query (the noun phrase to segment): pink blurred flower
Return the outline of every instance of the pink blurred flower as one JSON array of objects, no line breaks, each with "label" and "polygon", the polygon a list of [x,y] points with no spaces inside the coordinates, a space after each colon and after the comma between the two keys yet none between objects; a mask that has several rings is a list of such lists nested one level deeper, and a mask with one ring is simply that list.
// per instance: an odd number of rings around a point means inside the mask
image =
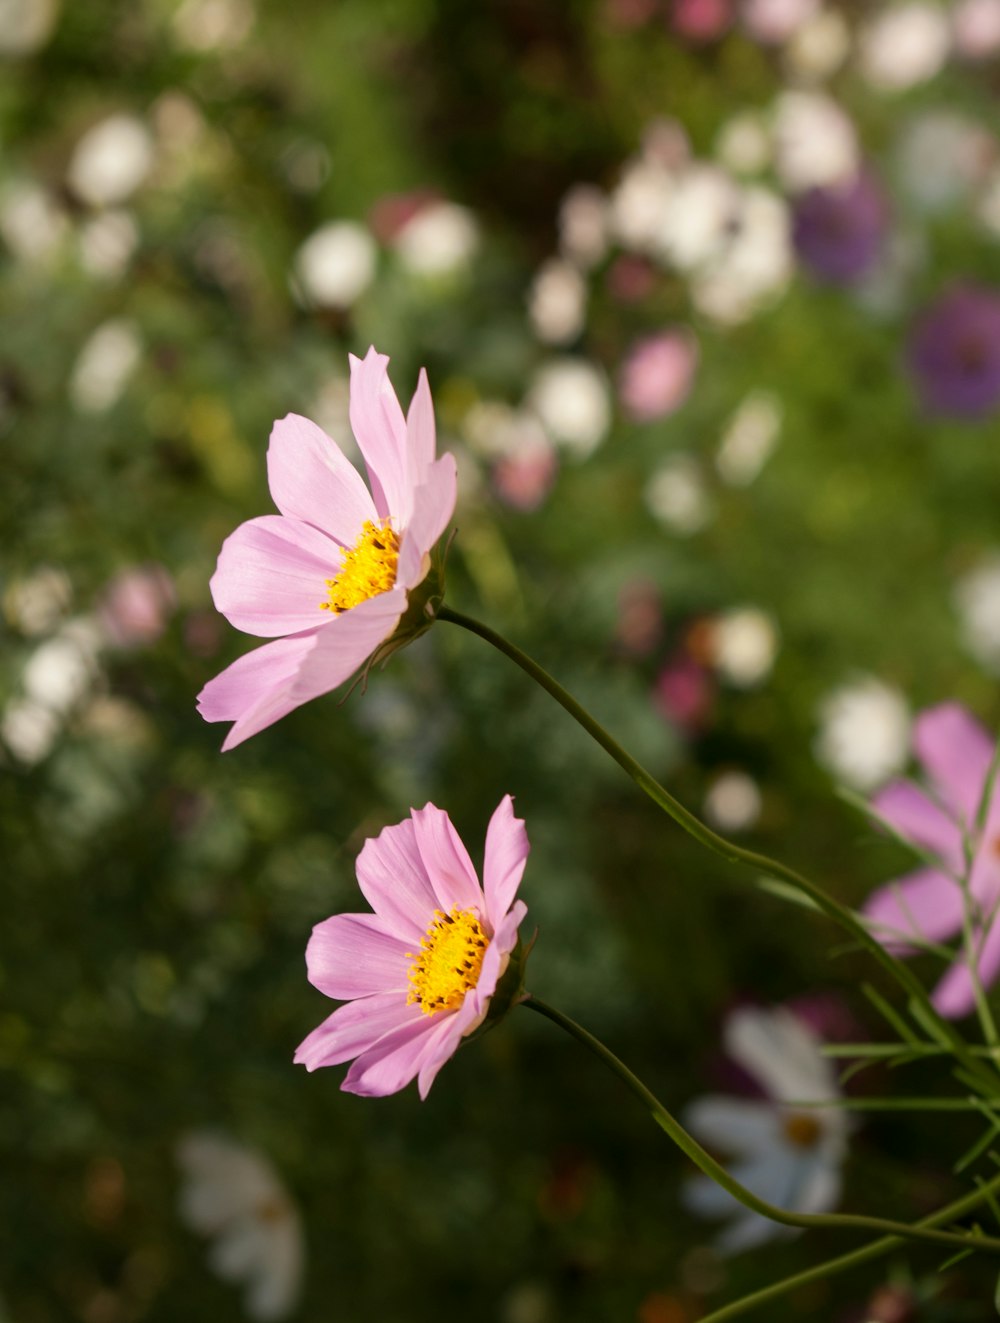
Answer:
[{"label": "pink blurred flower", "polygon": [[664,622],[659,590],[654,583],[646,579],[638,578],[625,583],[618,594],[618,614],[615,629],[615,639],[618,646],[625,654],[635,657],[647,657],[659,643],[663,634]]},{"label": "pink blurred flower", "polygon": [[[875,813],[900,835],[941,862],[939,868],[926,864],[879,889],[867,902],[863,911],[880,942],[900,955],[912,954],[912,941],[942,943],[962,931],[965,901],[959,879],[964,871],[963,833],[972,834],[974,851],[968,891],[973,908],[973,934],[980,982],[988,988],[1000,973],[1000,923],[993,921],[1000,901],[1000,781],[993,789],[981,837],[975,838],[976,817],[993,755],[993,743],[987,731],[958,703],[946,703],[922,712],[914,724],[914,750],[927,775],[930,793],[907,779],[890,783],[871,801]],[[936,986],[932,999],[937,1011],[949,1018],[961,1018],[974,1008],[974,989],[964,950]]]},{"label": "pink blurred flower", "polygon": [[702,725],[711,707],[713,695],[712,681],[708,671],[687,653],[679,653],[667,662],[658,674],[655,685],[655,702],[662,714],[687,734],[695,734]]},{"label": "pink blurred flower", "polygon": [[752,38],[765,44],[777,44],[788,40],[818,12],[820,0],[744,0],[742,17],[744,26]]},{"label": "pink blurred flower", "polygon": [[616,258],[608,270],[606,277],[606,282],[609,294],[617,301],[626,304],[639,302],[650,294],[656,282],[656,273],[650,262],[643,258],[632,254],[623,254]]},{"label": "pink blurred flower", "polygon": [[671,25],[678,34],[694,41],[710,41],[722,36],[732,23],[732,8],[730,0],[674,0],[671,17]]},{"label": "pink blurred flower", "polygon": [[370,490],[336,444],[311,421],[292,413],[273,426],[268,453],[269,486],[280,513],[244,522],[224,543],[211,587],[215,606],[238,630],[276,640],[243,656],[206,685],[199,696],[199,709],[205,720],[235,722],[222,748],[231,749],[304,703],[337,687],[394,637],[409,607],[411,616],[398,636],[399,643],[425,629],[430,622],[414,590],[428,578],[431,551],[454,512],[457,470],[451,454],[435,460],[436,437],[430,390],[423,370],[406,419],[387,377],[388,358],[371,348],[363,361],[351,356],[350,420],[367,468]]},{"label": "pink blurred flower", "polygon": [[619,376],[619,391],[623,407],[633,420],[641,422],[653,421],[671,414],[683,404],[690,392],[699,357],[698,341],[687,328],[672,328],[663,332],[643,338],[633,344],[621,368]]},{"label": "pink blurred flower", "polygon": [[440,1068],[484,1018],[518,941],[518,928],[528,910],[515,897],[530,849],[523,821],[514,817],[512,799],[507,794],[493,814],[486,835],[483,888],[463,844],[446,813],[430,804],[366,842],[356,863],[359,886],[375,913],[335,915],[315,926],[306,953],[309,980],[328,997],[344,1001],[298,1048],[294,1059],[311,1070],[355,1059],[340,1088],[364,1096],[385,1096],[400,1090],[416,1077],[421,1098],[425,1098]]},{"label": "pink blurred flower", "polygon": [[507,505],[522,512],[530,512],[539,508],[551,490],[558,471],[558,456],[554,448],[545,437],[534,437],[529,435],[496,462],[492,475],[493,485],[499,498]]},{"label": "pink blurred flower", "polygon": [[176,595],[173,581],[165,566],[150,563],[130,567],[116,574],[107,584],[97,605],[99,623],[109,643],[120,648],[139,647],[153,643],[162,635],[176,606]]}]

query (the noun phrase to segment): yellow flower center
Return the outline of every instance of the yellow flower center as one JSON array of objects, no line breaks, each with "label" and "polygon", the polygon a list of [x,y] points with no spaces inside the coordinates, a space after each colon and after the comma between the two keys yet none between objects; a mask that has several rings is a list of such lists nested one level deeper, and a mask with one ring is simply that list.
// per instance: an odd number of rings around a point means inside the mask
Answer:
[{"label": "yellow flower center", "polygon": [[455,1010],[461,1005],[468,990],[476,986],[480,975],[483,958],[489,943],[479,918],[474,910],[462,910],[455,907],[447,914],[437,909],[417,952],[406,952],[412,962],[408,976],[411,986],[406,1004],[418,1004],[424,1013],[430,1015],[446,1010]]},{"label": "yellow flower center", "polygon": [[397,569],[399,538],[390,526],[366,521],[356,545],[344,553],[340,569],[336,577],[326,580],[328,599],[320,604],[321,609],[341,613],[372,597],[389,590],[394,586]]},{"label": "yellow flower center", "polygon": [[822,1137],[822,1129],[819,1120],[812,1115],[792,1112],[784,1120],[782,1128],[785,1139],[793,1147],[808,1150],[816,1146]]}]

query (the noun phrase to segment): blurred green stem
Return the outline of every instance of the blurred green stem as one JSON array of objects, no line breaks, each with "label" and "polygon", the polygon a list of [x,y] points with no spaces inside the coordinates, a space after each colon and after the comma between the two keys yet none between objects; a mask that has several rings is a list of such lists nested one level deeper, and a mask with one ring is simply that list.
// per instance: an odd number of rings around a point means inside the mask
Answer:
[{"label": "blurred green stem", "polygon": [[974,1057],[962,1036],[938,1014],[922,984],[904,963],[888,952],[856,915],[811,881],[780,862],[738,846],[711,830],[671,795],[642,765],[635,760],[554,678],[525,653],[489,627],[442,604],[436,618],[458,625],[482,638],[514,662],[551,695],[618,764],[653,801],[702,845],[729,861],[788,884],[853,936],[888,972],[938,1030],[939,1041],[946,1042],[955,1058],[981,1083],[988,1097],[996,1096],[995,1073]]},{"label": "blurred green stem", "polygon": [[607,1047],[580,1025],[551,1006],[529,994],[521,1004],[552,1021],[596,1054],[640,1100],[671,1139],[704,1173],[748,1209],[774,1222],[794,1228],[860,1229],[889,1234],[893,1237],[931,1241],[965,1249],[980,1249],[1000,1253],[1000,1240],[975,1234],[948,1233],[919,1224],[913,1226],[884,1219],[852,1214],[808,1214],[791,1212],[761,1199],[739,1182],[694,1139],[642,1082]]}]

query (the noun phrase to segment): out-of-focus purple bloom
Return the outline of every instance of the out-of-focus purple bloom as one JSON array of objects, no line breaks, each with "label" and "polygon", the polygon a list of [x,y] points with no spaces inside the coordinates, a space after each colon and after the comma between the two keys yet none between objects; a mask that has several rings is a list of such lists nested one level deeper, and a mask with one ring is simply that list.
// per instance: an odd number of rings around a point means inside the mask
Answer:
[{"label": "out-of-focus purple bloom", "polygon": [[623,408],[633,420],[640,422],[653,421],[671,414],[683,404],[690,392],[699,357],[698,341],[687,328],[675,327],[639,340],[631,347],[620,371],[619,392]]},{"label": "out-of-focus purple bloom", "polygon": [[151,563],[127,568],[112,578],[106,586],[97,607],[98,618],[108,642],[113,646],[124,648],[139,647],[153,643],[161,636],[176,605],[176,595],[172,578],[164,566]]},{"label": "out-of-focus purple bloom", "polygon": [[733,16],[730,0],[673,0],[670,21],[674,31],[692,41],[711,41],[723,35],[732,24]]},{"label": "out-of-focus purple bloom", "polygon": [[851,284],[863,278],[875,264],[880,254],[888,226],[888,214],[882,190],[870,174],[863,172],[845,183],[807,190],[796,202],[793,217],[793,240],[796,251],[805,266],[820,279],[840,284]]},{"label": "out-of-focus purple bloom", "polygon": [[922,403],[932,413],[973,419],[991,412],[1000,402],[1000,296],[995,291],[974,285],[958,285],[945,292],[917,321],[912,330],[908,350],[909,365]]},{"label": "out-of-focus purple bloom", "polygon": [[685,734],[695,736],[704,724],[712,705],[713,697],[713,686],[710,674],[697,660],[684,651],[667,661],[659,673],[655,683],[655,703],[662,714]]}]

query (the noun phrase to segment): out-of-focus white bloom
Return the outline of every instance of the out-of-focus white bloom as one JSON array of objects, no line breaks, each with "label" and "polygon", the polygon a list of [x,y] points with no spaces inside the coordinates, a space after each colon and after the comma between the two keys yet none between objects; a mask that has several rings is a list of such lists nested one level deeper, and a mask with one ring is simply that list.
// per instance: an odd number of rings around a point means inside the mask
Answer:
[{"label": "out-of-focus white bloom", "polygon": [[771,158],[771,145],[770,136],[761,115],[752,111],[744,111],[730,118],[723,124],[716,141],[716,157],[727,170],[740,175],[752,175],[760,172],[769,165]]},{"label": "out-of-focus white bloom", "polygon": [[96,414],[110,409],[120,397],[129,378],[141,359],[142,343],[137,326],[130,319],[116,318],[104,323],[95,330],[85,343],[74,366],[69,386],[70,399],[78,412]]},{"label": "out-of-focus white bloom", "polygon": [[552,441],[583,459],[590,454],[605,437],[612,419],[608,384],[603,374],[592,364],[584,359],[567,357],[550,361],[542,366],[536,375],[528,397],[528,404],[534,410]]},{"label": "out-of-focus white bloom", "polygon": [[661,237],[667,211],[673,199],[676,183],[673,173],[662,165],[644,158],[638,158],[628,162],[610,200],[611,229],[623,247],[640,253],[656,254],[660,251]]},{"label": "out-of-focus white bloom", "polygon": [[21,763],[32,766],[41,761],[50,751],[55,743],[61,725],[59,716],[49,708],[31,699],[15,698],[9,702],[0,718],[0,739]]},{"label": "out-of-focus white bloom", "polygon": [[943,65],[949,51],[950,35],[947,17],[939,5],[921,0],[908,0],[910,2],[884,8],[863,27],[859,35],[859,50],[861,69],[868,81],[879,90],[891,92],[904,90],[935,76]]},{"label": "out-of-focus white bloom", "polygon": [[679,174],[662,217],[657,244],[658,255],[680,270],[687,272],[701,266],[716,256],[725,242],[731,226],[740,208],[739,189],[725,172],[712,164],[694,162]]},{"label": "out-of-focus white bloom", "polygon": [[[763,1088],[765,1100],[711,1094],[696,1100],[685,1111],[687,1127],[710,1148],[733,1153],[732,1175],[760,1198],[790,1211],[819,1214],[837,1204],[841,1188],[840,1168],[846,1154],[849,1122],[846,1112],[836,1105],[840,1099],[835,1063],[823,1056],[819,1039],[789,1008],[746,1008],[734,1011],[726,1020],[723,1038],[725,1053]],[[689,1210],[707,1218],[730,1218],[715,1242],[721,1254],[734,1254],[788,1233],[787,1229],[747,1209],[707,1176],[697,1176],[684,1187],[684,1203]],[[830,1103],[824,1106],[794,1108],[795,1103]]]},{"label": "out-of-focus white bloom", "polygon": [[788,69],[797,78],[809,81],[820,81],[830,76],[840,68],[849,53],[851,40],[850,31],[846,19],[837,9],[821,9],[794,33],[784,53]]},{"label": "out-of-focus white bloom", "polygon": [[234,48],[244,40],[253,26],[255,15],[252,0],[185,0],[174,16],[174,27],[179,43],[189,49],[204,52]]},{"label": "out-of-focus white bloom", "polygon": [[14,578],[3,595],[4,613],[12,625],[23,635],[32,637],[51,632],[62,617],[71,600],[72,588],[68,575],[62,569],[43,565],[23,578]]},{"label": "out-of-focus white bloom", "polygon": [[690,142],[684,127],[676,118],[658,116],[649,121],[643,130],[641,144],[641,155],[643,159],[671,171],[680,171],[689,163],[691,156]]},{"label": "out-of-focus white bloom", "polygon": [[377,254],[376,245],[369,231],[359,223],[351,221],[329,222],[317,230],[303,243],[295,257],[295,271],[306,303],[317,306],[343,309],[352,305],[368,287],[375,276]]},{"label": "out-of-focus white bloom", "polygon": [[754,480],[773,451],[780,433],[784,409],[779,398],[765,391],[753,390],[746,396],[726,425],[716,457],[716,468],[723,481],[732,486],[745,486]]},{"label": "out-of-focus white bloom", "polygon": [[70,185],[77,196],[90,205],[97,207],[114,206],[124,201],[145,181],[153,166],[154,148],[152,136],[144,123],[136,117],[125,113],[116,113],[95,124],[79,139],[70,161],[67,177]]},{"label": "out-of-focus white bloom", "polygon": [[959,0],[952,10],[952,30],[956,51],[963,57],[969,59],[984,59],[1000,50],[1000,0]]},{"label": "out-of-focus white bloom", "polygon": [[901,692],[872,676],[865,676],[834,690],[823,699],[819,708],[819,730],[815,746],[816,757],[822,765],[847,786],[862,791],[870,790],[901,769],[909,758],[911,713]]},{"label": "out-of-focus white bloom", "polygon": [[713,262],[691,282],[692,299],[701,312],[722,324],[738,324],[776,301],[788,284],[794,269],[788,209],[783,199],[766,188],[753,186],[742,190],[738,221],[727,245]]},{"label": "out-of-focus white bloom", "polygon": [[723,832],[737,832],[746,830],[756,823],[760,815],[762,804],[761,792],[753,778],[743,771],[731,770],[722,773],[712,782],[705,799],[705,813],[710,822]]},{"label": "out-of-focus white bloom", "polygon": [[959,617],[962,641],[972,656],[992,674],[1000,674],[1000,554],[995,554],[960,578],[954,587],[954,601]]},{"label": "out-of-focus white bloom", "polygon": [[420,209],[397,233],[394,240],[394,247],[403,265],[415,275],[434,278],[451,275],[466,267],[478,251],[480,240],[479,228],[473,213],[466,208],[447,201],[436,201]]},{"label": "out-of-focus white bloom", "polygon": [[54,257],[68,234],[69,226],[66,216],[46,191],[35,183],[26,181],[11,181],[0,194],[0,235],[13,255],[23,261],[42,263]]},{"label": "out-of-focus white bloom", "polygon": [[582,269],[588,270],[600,262],[607,252],[609,219],[607,199],[598,187],[586,184],[579,184],[570,189],[564,198],[560,207],[558,219],[560,251]]},{"label": "out-of-focus white bloom", "polygon": [[582,329],[585,318],[587,291],[586,283],[577,268],[569,262],[558,258],[548,260],[539,270],[529,293],[528,303],[530,319],[537,338],[546,343],[563,344],[575,339]]},{"label": "out-of-focus white bloom", "polygon": [[902,185],[909,199],[925,212],[934,213],[964,202],[972,191],[985,180],[991,163],[997,156],[997,146],[990,134],[976,121],[952,110],[928,110],[918,115],[904,128],[897,150],[897,164]]},{"label": "out-of-focus white bloom", "polygon": [[46,43],[54,29],[59,10],[58,0],[0,0],[0,56],[21,57],[31,54]]},{"label": "out-of-focus white bloom", "polygon": [[656,519],[671,532],[683,536],[690,536],[703,528],[710,518],[711,507],[700,468],[694,459],[686,455],[676,455],[666,460],[651,478],[645,489],[646,504]]},{"label": "out-of-focus white bloom", "polygon": [[312,399],[306,414],[330,437],[334,438],[341,451],[357,468],[363,461],[349,422],[350,384],[347,376],[331,375],[323,380]]},{"label": "out-of-focus white bloom", "polygon": [[97,657],[100,635],[93,622],[82,616],[66,623],[58,633],[38,646],[29,658],[21,678],[22,688],[27,698],[60,716],[67,714],[90,689],[98,673]]},{"label": "out-of-focus white bloom", "polygon": [[122,275],[138,245],[139,233],[135,220],[129,212],[122,210],[110,210],[93,215],[82,224],[78,237],[80,260],[82,267],[90,274],[107,280]]},{"label": "out-of-focus white bloom", "polygon": [[816,15],[821,0],[744,0],[742,16],[744,25],[748,32],[755,40],[768,44],[779,44],[787,41],[811,19]]},{"label": "out-of-focus white bloom", "polygon": [[772,669],[778,648],[778,631],[773,618],[761,609],[747,606],[731,609],[716,616],[711,622],[707,636],[709,660],[721,678],[737,688],[752,688],[763,682]]},{"label": "out-of-focus white bloom", "polygon": [[786,188],[792,192],[836,184],[853,178],[857,173],[859,158],[857,137],[853,123],[844,111],[831,97],[819,91],[789,90],[778,95],[774,111],[774,130],[777,174]]},{"label": "out-of-focus white bloom", "polygon": [[190,1228],[213,1240],[209,1261],[213,1270],[223,1279],[246,1284],[246,1312],[255,1320],[278,1320],[286,1317],[294,1310],[300,1293],[304,1266],[304,1240],[299,1212],[272,1164],[261,1154],[222,1134],[199,1131],[186,1134],[177,1145],[176,1156],[183,1180],[179,1196],[179,1214]]}]

